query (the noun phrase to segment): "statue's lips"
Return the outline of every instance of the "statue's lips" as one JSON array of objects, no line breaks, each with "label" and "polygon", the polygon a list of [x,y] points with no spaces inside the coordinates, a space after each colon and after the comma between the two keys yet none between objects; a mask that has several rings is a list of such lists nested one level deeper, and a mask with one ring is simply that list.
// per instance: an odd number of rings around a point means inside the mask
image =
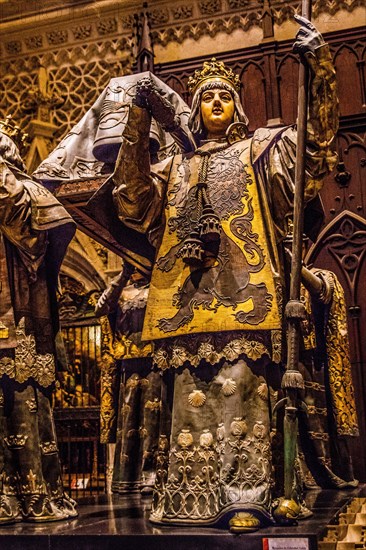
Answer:
[{"label": "statue's lips", "polygon": [[223,110],[219,108],[215,108],[217,109],[213,109],[212,112],[215,115],[219,115],[223,113]]}]

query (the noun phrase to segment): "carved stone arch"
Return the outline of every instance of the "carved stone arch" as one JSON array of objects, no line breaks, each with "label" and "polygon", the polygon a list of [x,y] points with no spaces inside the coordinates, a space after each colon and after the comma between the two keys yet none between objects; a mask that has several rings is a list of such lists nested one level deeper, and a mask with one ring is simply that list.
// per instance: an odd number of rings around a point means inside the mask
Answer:
[{"label": "carved stone arch", "polygon": [[240,93],[241,101],[245,112],[249,120],[249,130],[253,132],[256,128],[266,126],[267,122],[266,95],[265,79],[263,69],[259,63],[253,60],[249,60],[241,70],[240,79],[242,84]]},{"label": "carved stone arch", "polygon": [[89,238],[82,234],[78,231],[75,237],[69,246],[68,250],[61,268],[61,272],[65,275],[74,279],[83,285],[85,292],[90,292],[96,290],[103,290],[107,283],[105,271],[105,267],[98,255],[97,251],[93,247]]}]

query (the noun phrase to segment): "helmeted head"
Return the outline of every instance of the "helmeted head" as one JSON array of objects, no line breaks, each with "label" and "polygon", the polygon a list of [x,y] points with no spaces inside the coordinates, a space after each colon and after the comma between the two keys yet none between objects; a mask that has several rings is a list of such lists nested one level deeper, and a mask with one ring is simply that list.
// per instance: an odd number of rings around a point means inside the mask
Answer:
[{"label": "helmeted head", "polygon": [[[209,134],[220,138],[219,134],[224,135],[227,128],[234,122],[242,122],[247,126],[249,122],[243,110],[238,93],[240,89],[240,81],[238,76],[222,62],[212,58],[210,62],[205,62],[201,70],[196,70],[193,76],[188,79],[188,87],[193,95],[192,107],[188,124],[193,134],[199,138],[204,138]],[[219,105],[221,102],[221,110]]]},{"label": "helmeted head", "polygon": [[11,116],[7,116],[5,120],[0,122],[0,157],[4,159],[8,163],[14,166],[20,170],[25,171],[25,166],[19,152],[19,144],[23,142],[23,135],[20,129],[13,122]]}]

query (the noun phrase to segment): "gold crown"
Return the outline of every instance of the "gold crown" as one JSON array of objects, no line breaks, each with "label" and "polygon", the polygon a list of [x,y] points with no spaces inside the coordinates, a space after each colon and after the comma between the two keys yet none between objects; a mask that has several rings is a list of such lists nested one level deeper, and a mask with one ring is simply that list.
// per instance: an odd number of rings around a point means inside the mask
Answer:
[{"label": "gold crown", "polygon": [[7,115],[5,120],[0,120],[0,132],[6,135],[12,139],[19,149],[22,149],[26,143],[29,134],[24,133],[20,128],[13,120],[11,115]]},{"label": "gold crown", "polygon": [[201,70],[196,70],[193,76],[188,79],[188,89],[192,94],[205,82],[209,80],[222,80],[228,82],[238,93],[240,89],[240,80],[238,75],[234,73],[232,69],[227,68],[222,61],[217,61],[216,58],[212,58],[210,62],[204,62]]}]

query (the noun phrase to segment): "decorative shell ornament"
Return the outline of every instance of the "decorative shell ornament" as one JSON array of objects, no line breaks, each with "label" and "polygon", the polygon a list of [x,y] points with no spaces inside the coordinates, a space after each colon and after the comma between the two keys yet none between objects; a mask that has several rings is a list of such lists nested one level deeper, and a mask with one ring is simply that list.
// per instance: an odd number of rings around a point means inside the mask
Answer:
[{"label": "decorative shell ornament", "polygon": [[263,383],[258,387],[257,392],[259,396],[263,401],[267,401],[268,397],[268,388],[266,384],[264,383]]},{"label": "decorative shell ornament", "polygon": [[192,391],[188,396],[188,401],[191,406],[195,407],[199,407],[203,406],[206,401],[206,397],[204,393],[200,390],[195,389],[197,390]]},{"label": "decorative shell ornament", "polygon": [[183,429],[179,434],[177,439],[179,446],[183,448],[187,448],[191,446],[193,442],[193,437],[189,430],[185,429]]},{"label": "decorative shell ornament", "polygon": [[237,388],[237,386],[236,382],[232,378],[229,378],[223,383],[222,388],[222,393],[227,397],[232,395],[236,392]]}]

